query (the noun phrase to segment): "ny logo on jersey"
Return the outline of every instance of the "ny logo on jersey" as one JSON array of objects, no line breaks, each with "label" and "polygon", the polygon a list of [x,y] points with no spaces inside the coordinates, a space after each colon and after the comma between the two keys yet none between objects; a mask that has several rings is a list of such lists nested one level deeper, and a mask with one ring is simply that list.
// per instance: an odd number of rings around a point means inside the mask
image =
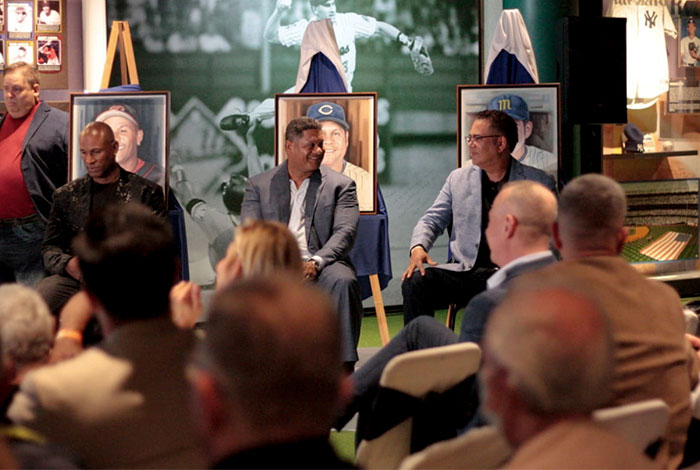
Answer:
[{"label": "ny logo on jersey", "polygon": [[645,19],[645,26],[650,28],[654,28],[657,20],[658,16],[656,12],[651,13],[647,10],[644,17]]},{"label": "ny logo on jersey", "polygon": [[350,49],[350,47],[351,46],[347,45],[339,48],[339,51],[341,56],[346,54],[349,53]]},{"label": "ny logo on jersey", "polygon": [[498,110],[501,111],[511,110],[511,100],[507,98],[503,98],[505,99],[500,99],[497,101],[498,105]]}]

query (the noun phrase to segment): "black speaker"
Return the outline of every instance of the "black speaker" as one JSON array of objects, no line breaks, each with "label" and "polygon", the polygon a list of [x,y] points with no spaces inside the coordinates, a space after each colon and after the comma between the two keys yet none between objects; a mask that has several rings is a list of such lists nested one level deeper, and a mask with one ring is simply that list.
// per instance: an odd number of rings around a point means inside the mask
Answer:
[{"label": "black speaker", "polygon": [[585,17],[568,17],[561,20],[558,30],[561,40],[556,42],[561,46],[557,52],[558,60],[558,77],[562,87],[562,113],[564,121],[573,124],[627,123],[626,96],[626,18]]}]

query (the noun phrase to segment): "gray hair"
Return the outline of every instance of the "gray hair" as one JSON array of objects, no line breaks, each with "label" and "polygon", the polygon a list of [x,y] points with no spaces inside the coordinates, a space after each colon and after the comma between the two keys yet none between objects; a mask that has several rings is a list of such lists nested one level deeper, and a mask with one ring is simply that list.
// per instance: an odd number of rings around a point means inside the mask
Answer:
[{"label": "gray hair", "polygon": [[5,284],[0,287],[0,334],[3,355],[9,357],[19,368],[35,363],[40,363],[47,359],[53,343],[54,321],[45,302],[37,292],[25,286],[17,284]]},{"label": "gray hair", "polygon": [[614,345],[607,317],[601,309],[592,299],[561,283],[550,282],[546,285],[535,281],[524,284],[516,282],[506,298],[494,311],[487,326],[484,343],[489,356],[503,369],[507,371],[509,383],[531,409],[543,415],[558,413],[588,413],[609,401],[614,367]]},{"label": "gray hair", "polygon": [[615,234],[623,226],[627,208],[626,196],[620,185],[610,178],[597,174],[587,174],[576,178],[566,185],[561,193],[559,201],[559,225],[562,232],[578,240],[582,240],[589,244],[594,244]]}]

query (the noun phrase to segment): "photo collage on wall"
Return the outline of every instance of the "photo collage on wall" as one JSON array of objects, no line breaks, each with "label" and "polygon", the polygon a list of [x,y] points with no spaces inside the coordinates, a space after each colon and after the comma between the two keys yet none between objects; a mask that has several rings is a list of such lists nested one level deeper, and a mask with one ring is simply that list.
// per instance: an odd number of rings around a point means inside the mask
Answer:
[{"label": "photo collage on wall", "polygon": [[21,61],[36,65],[40,72],[49,73],[61,71],[63,62],[62,34],[62,26],[64,22],[64,0],[0,0],[0,68]]}]

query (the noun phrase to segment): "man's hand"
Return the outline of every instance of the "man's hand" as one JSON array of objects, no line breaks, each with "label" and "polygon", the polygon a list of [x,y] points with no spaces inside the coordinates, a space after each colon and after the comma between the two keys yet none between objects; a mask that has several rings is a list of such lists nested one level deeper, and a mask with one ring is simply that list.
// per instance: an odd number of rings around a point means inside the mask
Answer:
[{"label": "man's hand", "polygon": [[277,3],[276,8],[279,10],[286,10],[291,8],[291,0],[278,0]]},{"label": "man's hand", "polygon": [[82,281],[82,274],[79,267],[78,258],[74,255],[68,262],[65,267],[65,272],[78,281]]},{"label": "man's hand", "polygon": [[303,266],[304,270],[304,279],[307,280],[312,281],[310,280],[315,280],[318,274],[314,261],[306,261]]},{"label": "man's hand", "polygon": [[169,294],[171,306],[171,318],[174,324],[182,329],[191,329],[201,316],[203,309],[201,299],[201,287],[197,284],[187,281],[181,281],[172,287]]},{"label": "man's hand", "polygon": [[426,263],[433,267],[438,264],[433,261],[423,247],[418,245],[411,250],[409,265],[402,275],[402,281],[408,278],[411,278],[415,269],[420,271],[421,275],[425,275],[425,269],[424,264]]}]

